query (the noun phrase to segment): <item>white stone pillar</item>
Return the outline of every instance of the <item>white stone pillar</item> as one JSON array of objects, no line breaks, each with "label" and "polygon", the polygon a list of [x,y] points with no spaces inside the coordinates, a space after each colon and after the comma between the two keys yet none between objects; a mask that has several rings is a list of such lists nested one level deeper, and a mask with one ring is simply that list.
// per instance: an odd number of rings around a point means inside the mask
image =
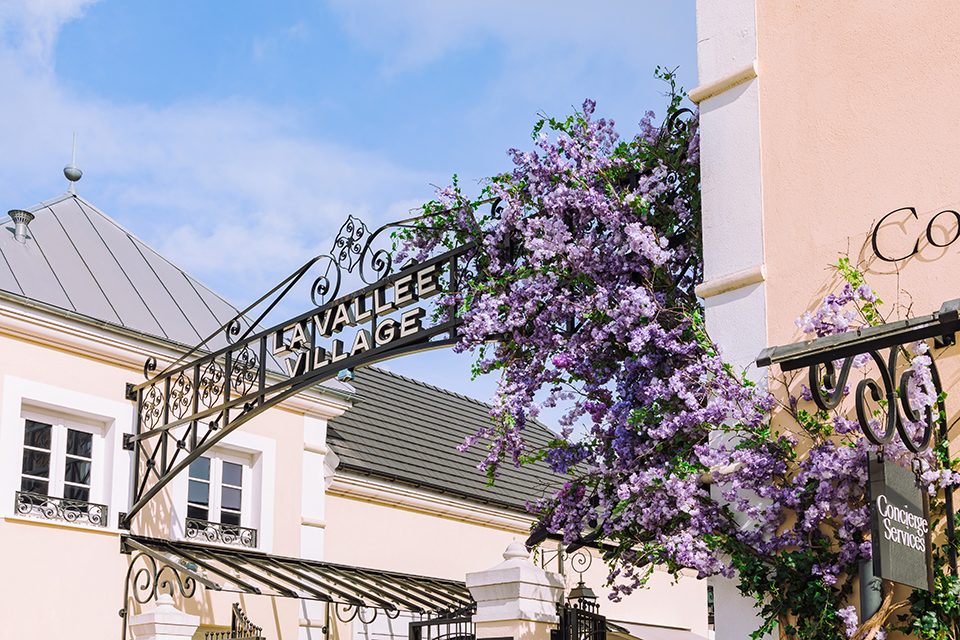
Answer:
[{"label": "white stone pillar", "polygon": [[328,458],[336,459],[335,455],[328,450],[326,442],[327,419],[321,416],[304,415],[304,445],[302,475],[301,522],[301,557],[314,560],[323,560],[324,554],[325,505],[326,471],[330,462]]},{"label": "white stone pillar", "polygon": [[[302,559],[323,560],[326,522],[325,509],[325,492],[330,482],[333,471],[339,461],[335,453],[328,449],[326,441],[327,429],[327,417],[307,414],[304,418],[304,433],[301,505],[300,552]],[[327,640],[322,628],[328,624],[327,604],[319,601],[300,600],[300,615],[299,640]]]},{"label": "white stone pillar", "polygon": [[516,640],[550,640],[550,630],[558,626],[557,603],[563,598],[564,586],[562,577],[555,573],[546,571],[531,562],[527,551],[522,544],[515,542],[508,546],[503,555],[504,561],[488,570],[466,574],[466,585],[478,607],[474,618],[477,639],[490,638],[512,638]]},{"label": "white stone pillar", "polygon": [[157,596],[155,609],[130,617],[128,626],[135,640],[190,640],[198,629],[200,620],[199,616],[188,614],[177,609],[171,596],[164,593]]}]

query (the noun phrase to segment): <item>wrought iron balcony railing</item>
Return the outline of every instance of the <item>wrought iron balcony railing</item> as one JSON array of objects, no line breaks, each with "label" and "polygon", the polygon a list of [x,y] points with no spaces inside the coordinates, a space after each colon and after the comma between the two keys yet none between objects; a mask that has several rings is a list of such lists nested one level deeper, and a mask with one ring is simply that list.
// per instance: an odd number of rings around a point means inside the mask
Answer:
[{"label": "wrought iron balcony railing", "polygon": [[19,515],[49,520],[86,524],[98,527],[106,527],[108,522],[108,506],[84,501],[59,498],[31,492],[17,491],[15,497],[15,510]]},{"label": "wrought iron balcony railing", "polygon": [[193,518],[186,518],[186,538],[215,543],[252,548],[257,548],[257,530],[236,525],[219,523]]}]

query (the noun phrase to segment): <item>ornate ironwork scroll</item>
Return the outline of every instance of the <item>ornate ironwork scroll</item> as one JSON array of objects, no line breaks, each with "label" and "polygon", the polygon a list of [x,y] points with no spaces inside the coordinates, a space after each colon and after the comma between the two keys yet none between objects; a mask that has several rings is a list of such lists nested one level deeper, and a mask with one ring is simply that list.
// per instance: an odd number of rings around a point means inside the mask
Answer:
[{"label": "ornate ironwork scroll", "polygon": [[185,535],[188,539],[242,547],[257,548],[257,529],[219,523],[193,518],[186,518]]},{"label": "ornate ironwork scroll", "polygon": [[556,562],[557,572],[562,575],[567,575],[568,568],[579,575],[581,580],[584,574],[591,568],[593,561],[593,553],[587,548],[580,547],[574,551],[568,553],[561,544],[554,549],[540,549],[539,553],[540,565],[543,568],[547,568],[549,564]]},{"label": "ornate ironwork scroll", "polygon": [[108,506],[84,501],[58,498],[36,493],[17,491],[15,497],[15,510],[17,514],[35,518],[85,524],[97,527],[106,527],[108,522]]},{"label": "ornate ironwork scroll", "polygon": [[[135,433],[125,437],[125,447],[135,451],[133,505],[121,518],[121,527],[129,528],[130,519],[177,474],[239,426],[274,405],[340,373],[400,355],[455,344],[460,320],[456,293],[475,268],[475,244],[468,243],[421,262],[395,267],[390,250],[379,246],[387,230],[423,222],[415,218],[386,225],[371,233],[360,220],[350,217],[341,228],[330,253],[312,259],[190,351],[158,373],[158,363],[152,358],[144,364],[145,382],[128,386],[128,398],[137,402]],[[310,310],[265,329],[260,323],[300,285],[309,286]],[[343,276],[352,273],[365,284],[347,295],[340,295]],[[428,309],[422,302],[436,295],[440,301]]]},{"label": "ornate ironwork scroll", "polygon": [[372,607],[345,603],[332,604],[337,619],[344,623],[348,623],[354,620],[357,620],[364,624],[369,624],[373,623],[382,611],[385,616],[390,619],[396,619],[401,613],[399,609],[392,609]]},{"label": "ornate ironwork scroll", "polygon": [[121,640],[128,640],[127,633],[132,606],[146,604],[155,601],[160,594],[167,594],[172,597],[191,598],[195,594],[198,580],[186,566],[171,565],[144,551],[132,555],[125,578],[123,607],[119,611],[119,615],[122,619]]},{"label": "ornate ironwork scroll", "polygon": [[[882,447],[897,440],[915,455],[928,450],[935,440],[949,443],[947,412],[943,399],[942,385],[935,360],[931,357],[931,380],[938,398],[936,416],[928,407],[922,411],[911,405],[909,389],[915,373],[899,363],[909,344],[932,339],[935,348],[956,344],[955,334],[960,328],[960,299],[946,301],[936,313],[790,345],[766,348],[755,361],[761,367],[776,364],[785,372],[808,367],[808,380],[814,401],[821,410],[836,409],[848,392],[848,381],[855,364],[865,364],[877,373],[860,380],[854,392],[857,421],[866,438],[875,445]],[[958,575],[953,491],[947,489],[944,494],[948,554],[953,575]]]},{"label": "ornate ironwork scroll", "polygon": [[[898,366],[904,347],[897,345],[888,348],[886,358],[876,349],[856,356],[850,356],[836,363],[832,361],[811,365],[808,369],[808,379],[814,402],[820,409],[831,410],[840,405],[847,392],[849,376],[856,359],[865,355],[877,370],[879,379],[867,377],[858,382],[855,392],[855,404],[858,423],[866,438],[875,445],[882,446],[893,442],[896,437],[912,453],[919,453],[928,449],[932,442],[935,426],[933,411],[926,409],[922,413],[910,404],[908,389],[914,383],[912,370],[898,371]],[[935,362],[931,361],[932,381],[938,396],[942,395],[942,388]],[[946,409],[941,400],[938,411],[942,416]]]}]

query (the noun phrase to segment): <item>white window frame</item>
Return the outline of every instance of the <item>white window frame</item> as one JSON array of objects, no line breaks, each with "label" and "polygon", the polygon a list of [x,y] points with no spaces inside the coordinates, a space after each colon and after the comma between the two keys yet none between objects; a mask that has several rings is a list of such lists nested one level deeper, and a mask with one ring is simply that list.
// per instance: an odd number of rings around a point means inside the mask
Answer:
[{"label": "white window frame", "polygon": [[[91,471],[88,502],[102,504],[104,499],[104,482],[106,461],[104,437],[105,425],[92,422],[82,421],[74,416],[67,416],[60,412],[38,409],[26,404],[21,411],[20,427],[25,431],[27,420],[51,425],[51,439],[50,462],[48,473],[48,496],[56,498],[64,498],[67,435],[69,429],[92,434]],[[27,447],[24,443],[21,447],[21,456]],[[21,461],[20,477],[23,477]]]},{"label": "white window frame", "polygon": [[[257,530],[257,549],[268,553],[273,550],[276,478],[277,471],[276,462],[277,441],[272,438],[238,431],[230,434],[203,455],[209,457],[220,456],[229,461],[246,461],[250,466],[244,470],[243,483],[241,526]],[[186,531],[189,473],[186,469],[169,483],[172,498],[170,530],[172,539],[187,541]],[[211,507],[214,498],[211,494]]]},{"label": "white window frame", "polygon": [[97,531],[118,532],[118,514],[129,506],[130,494],[131,455],[121,447],[123,435],[133,433],[134,406],[129,401],[117,400],[7,374],[2,377],[2,394],[0,404],[0,517],[39,523],[43,521],[22,516],[15,511],[14,492],[20,490],[24,436],[23,410],[45,415],[50,413],[85,424],[101,425],[103,440],[103,461],[99,486],[91,486],[91,501],[106,505],[108,509],[108,521],[105,528],[84,523],[57,522],[58,526]]},{"label": "white window frame", "polygon": [[[241,493],[240,526],[255,529],[253,509],[254,477],[253,471],[254,465],[253,456],[217,449],[213,449],[200,456],[210,459],[210,466],[208,516],[207,520],[214,523],[221,523],[223,476],[222,472],[224,461],[240,465],[242,469],[241,478]],[[188,487],[190,478],[188,469]]]}]

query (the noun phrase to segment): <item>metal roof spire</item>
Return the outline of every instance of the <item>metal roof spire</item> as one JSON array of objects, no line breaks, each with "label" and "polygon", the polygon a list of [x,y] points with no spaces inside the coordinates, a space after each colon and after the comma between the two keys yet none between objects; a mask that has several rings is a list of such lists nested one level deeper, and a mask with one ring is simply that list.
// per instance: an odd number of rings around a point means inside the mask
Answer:
[{"label": "metal roof spire", "polygon": [[68,189],[68,193],[75,194],[76,190],[75,183],[80,180],[82,176],[82,172],[76,165],[76,133],[73,131],[72,155],[71,162],[63,168],[63,173],[69,182]]}]

